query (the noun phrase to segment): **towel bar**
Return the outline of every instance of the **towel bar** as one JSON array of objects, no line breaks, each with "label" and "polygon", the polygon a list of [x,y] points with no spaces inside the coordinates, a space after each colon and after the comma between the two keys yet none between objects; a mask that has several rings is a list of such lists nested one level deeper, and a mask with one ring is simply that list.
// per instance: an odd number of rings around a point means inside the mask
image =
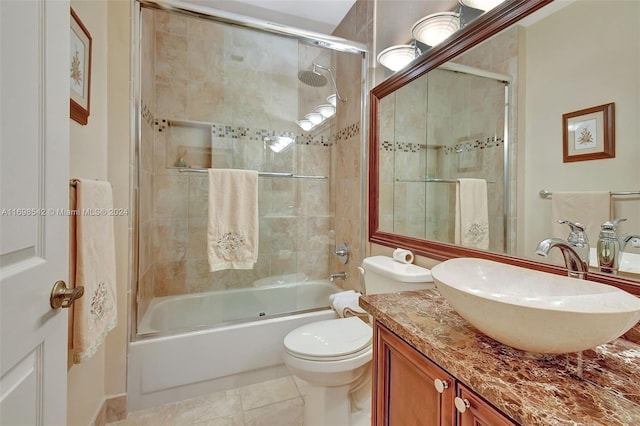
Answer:
[{"label": "towel bar", "polygon": [[[614,192],[610,192],[610,194],[614,196],[635,195],[640,195],[640,191],[616,191]],[[546,198],[550,197],[553,193],[544,189],[539,191],[539,194],[541,198]]]},{"label": "towel bar", "polygon": [[[420,179],[396,179],[396,181],[401,182],[428,182],[447,183],[457,183],[458,181],[457,179],[453,179],[431,178],[422,178]],[[494,181],[487,181],[487,183],[497,183]]]},{"label": "towel bar", "polygon": [[[282,172],[258,172],[260,177],[290,178],[303,179],[327,179],[327,176],[311,175],[297,175],[292,173]],[[182,168],[177,170],[181,173],[192,173],[190,172],[199,173],[207,173],[209,169],[191,168]]]}]

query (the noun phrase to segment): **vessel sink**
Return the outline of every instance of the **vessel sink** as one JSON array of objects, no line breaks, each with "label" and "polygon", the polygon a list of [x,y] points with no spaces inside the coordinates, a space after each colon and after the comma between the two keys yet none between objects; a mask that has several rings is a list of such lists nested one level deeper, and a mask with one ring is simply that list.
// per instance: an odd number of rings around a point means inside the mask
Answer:
[{"label": "vessel sink", "polygon": [[[622,275],[640,275],[640,254],[633,253],[629,252],[622,252],[619,263],[619,267],[618,272]],[[598,269],[598,264],[597,253],[596,248],[591,247],[590,252],[589,266]]]},{"label": "vessel sink", "polygon": [[640,299],[616,287],[589,281],[537,271],[477,258],[458,258],[445,261],[435,266],[431,271],[436,287],[456,312],[484,334],[506,345],[529,352],[558,354],[582,351],[610,341],[622,335],[640,320]]}]

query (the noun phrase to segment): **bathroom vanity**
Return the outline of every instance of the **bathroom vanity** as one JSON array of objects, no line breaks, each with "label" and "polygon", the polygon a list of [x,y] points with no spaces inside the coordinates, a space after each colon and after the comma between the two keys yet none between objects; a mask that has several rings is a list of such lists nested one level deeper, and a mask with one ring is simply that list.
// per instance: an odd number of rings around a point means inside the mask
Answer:
[{"label": "bathroom vanity", "polygon": [[457,425],[551,425],[572,423],[590,425],[640,425],[640,350],[639,345],[620,338],[583,352],[580,360],[578,354],[544,355],[524,352],[504,345],[480,333],[456,313],[435,289],[362,296],[359,304],[374,317],[373,400],[372,425],[432,426]]}]

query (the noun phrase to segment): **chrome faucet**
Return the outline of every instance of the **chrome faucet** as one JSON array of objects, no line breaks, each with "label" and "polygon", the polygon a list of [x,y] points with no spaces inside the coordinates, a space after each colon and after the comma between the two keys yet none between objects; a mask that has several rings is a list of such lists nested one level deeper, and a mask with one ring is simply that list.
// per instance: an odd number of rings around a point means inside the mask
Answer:
[{"label": "chrome faucet", "polygon": [[581,258],[574,248],[567,241],[557,238],[548,238],[541,241],[536,248],[535,253],[541,256],[547,257],[549,252],[552,248],[556,247],[561,251],[564,258],[565,264],[568,270],[568,276],[581,279],[585,279],[588,271],[588,263]]},{"label": "chrome faucet", "polygon": [[597,255],[599,270],[602,272],[617,274],[619,266],[620,259],[628,243],[632,240],[640,237],[640,235],[634,234],[625,234],[618,237],[617,230],[617,225],[621,222],[627,220],[624,218],[611,221],[607,221],[602,224],[597,247]]},{"label": "chrome faucet", "polygon": [[590,251],[590,246],[586,230],[586,225],[580,223],[562,219],[557,221],[560,224],[567,224],[570,228],[570,232],[566,240],[566,241],[576,252],[584,262],[589,263]]},{"label": "chrome faucet", "polygon": [[340,272],[338,273],[331,273],[329,277],[329,281],[332,282],[333,282],[337,279],[346,279],[347,277],[347,273],[345,272]]}]

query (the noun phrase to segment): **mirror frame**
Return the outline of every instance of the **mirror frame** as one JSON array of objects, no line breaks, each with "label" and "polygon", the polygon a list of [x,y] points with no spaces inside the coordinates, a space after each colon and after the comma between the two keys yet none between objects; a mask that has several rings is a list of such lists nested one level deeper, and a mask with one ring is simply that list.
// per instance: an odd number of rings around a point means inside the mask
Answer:
[{"label": "mirror frame", "polygon": [[[393,248],[400,247],[411,250],[418,255],[441,261],[459,257],[476,257],[561,275],[566,274],[566,268],[515,256],[500,253],[468,248],[457,245],[379,231],[379,178],[378,174],[379,162],[379,104],[381,99],[392,94],[400,88],[478,44],[552,2],[554,0],[508,0],[490,11],[480,16],[469,25],[455,34],[446,42],[430,50],[414,60],[404,68],[393,74],[370,91],[369,152],[369,206],[369,242]],[[640,282],[629,278],[596,272],[589,272],[587,280],[613,285],[640,297]]]}]

